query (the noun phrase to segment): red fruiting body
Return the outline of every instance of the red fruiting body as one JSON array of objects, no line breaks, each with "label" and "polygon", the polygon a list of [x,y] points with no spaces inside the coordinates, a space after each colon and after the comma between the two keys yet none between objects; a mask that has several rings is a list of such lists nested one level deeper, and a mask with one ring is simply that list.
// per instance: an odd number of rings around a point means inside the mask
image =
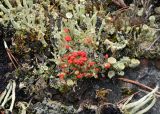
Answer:
[{"label": "red fruiting body", "polygon": [[68,63],[72,64],[81,65],[79,66],[83,65],[84,65],[84,64],[87,60],[87,56],[86,52],[82,51],[77,51],[79,52],[72,52],[68,57]]},{"label": "red fruiting body", "polygon": [[99,68],[95,68],[95,71],[98,72],[101,70]]},{"label": "red fruiting body", "polygon": [[104,66],[107,70],[108,69],[111,67],[111,64],[109,63],[105,63]]},{"label": "red fruiting body", "polygon": [[109,57],[107,53],[105,56],[106,59]]},{"label": "red fruiting body", "polygon": [[77,79],[81,79],[82,78],[81,75],[77,75],[76,77]]},{"label": "red fruiting body", "polygon": [[77,68],[72,68],[72,70],[77,70]]},{"label": "red fruiting body", "polygon": [[65,75],[65,73],[63,71],[62,73],[58,74],[59,78],[63,80]]},{"label": "red fruiting body", "polygon": [[91,67],[96,64],[94,63],[96,62],[92,62],[92,61],[88,63],[89,65],[87,66]]},{"label": "red fruiting body", "polygon": [[75,77],[78,79],[79,79],[83,78],[84,74],[80,74]]},{"label": "red fruiting body", "polygon": [[88,73],[87,76],[88,77],[92,77],[94,75],[92,73]]},{"label": "red fruiting body", "polygon": [[68,63],[71,64],[74,62],[72,60],[68,60]]},{"label": "red fruiting body", "polygon": [[65,39],[68,43],[69,42],[73,39],[68,35],[66,37],[65,35]]},{"label": "red fruiting body", "polygon": [[64,28],[64,32],[67,33],[69,32],[69,29],[68,28]]},{"label": "red fruiting body", "polygon": [[[72,75],[76,77],[74,78],[80,79],[84,77],[88,77],[89,78],[97,75],[95,74],[98,72],[99,72],[100,69],[95,67],[98,66],[95,64],[99,64],[95,62],[89,59],[88,60],[87,53],[84,51],[76,51],[74,52],[68,52],[68,53],[63,55],[61,60],[63,63],[59,66],[64,68],[65,69],[61,69],[63,73],[67,73],[64,75],[65,74],[59,74],[59,76],[62,80],[65,76],[67,74],[68,75]],[[107,68],[109,68],[108,66]],[[83,74],[82,72],[83,70]]]},{"label": "red fruiting body", "polygon": [[67,64],[63,64],[59,67],[64,68],[68,67],[67,66]]},{"label": "red fruiting body", "polygon": [[87,38],[84,38],[83,43],[89,45],[91,45],[93,43],[93,39],[89,37],[85,37]]},{"label": "red fruiting body", "polygon": [[66,46],[67,51],[70,47],[69,45],[66,45]]},{"label": "red fruiting body", "polygon": [[78,75],[80,73],[77,69],[77,71],[75,71],[75,74]]}]

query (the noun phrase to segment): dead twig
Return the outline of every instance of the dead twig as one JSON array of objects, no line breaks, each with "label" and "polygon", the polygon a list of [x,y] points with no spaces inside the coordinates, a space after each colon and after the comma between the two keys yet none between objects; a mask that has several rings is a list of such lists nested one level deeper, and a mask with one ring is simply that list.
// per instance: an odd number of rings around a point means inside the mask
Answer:
[{"label": "dead twig", "polygon": [[118,11],[119,14],[124,12],[128,10],[129,8],[129,6],[125,6],[127,7],[123,7],[115,11],[116,14]]},{"label": "dead twig", "polygon": [[146,50],[147,51],[151,50],[151,49],[156,42],[160,39],[160,37],[159,37],[155,39],[152,43]]},{"label": "dead twig", "polygon": [[[144,89],[151,91],[154,89],[141,83],[136,81],[124,78],[116,78],[119,80],[129,83],[136,85]],[[156,94],[159,95],[160,95],[160,92],[157,91]]]},{"label": "dead twig", "polygon": [[127,6],[124,1],[125,0],[112,0],[112,2],[121,7],[127,7]]},{"label": "dead twig", "polygon": [[138,91],[124,98],[119,101],[117,102],[119,103],[115,103],[118,105],[127,101],[129,97],[130,98],[132,96],[133,96],[139,93],[141,91]]},{"label": "dead twig", "polygon": [[9,49],[5,40],[4,41],[4,45],[7,52],[8,56],[12,63],[15,68],[17,69],[17,66],[21,65],[18,63],[18,61],[13,55]]}]

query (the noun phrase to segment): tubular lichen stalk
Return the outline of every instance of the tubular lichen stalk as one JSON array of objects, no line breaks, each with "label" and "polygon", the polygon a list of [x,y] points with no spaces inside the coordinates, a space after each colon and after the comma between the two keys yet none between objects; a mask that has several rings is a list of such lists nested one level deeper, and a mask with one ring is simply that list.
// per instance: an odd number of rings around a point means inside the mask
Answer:
[{"label": "tubular lichen stalk", "polygon": [[137,101],[129,103],[128,103],[132,98],[134,96],[132,96],[128,99],[126,103],[124,103],[124,104],[121,108],[122,112],[124,112],[124,114],[129,114],[127,113],[132,114],[143,114],[147,112],[150,108],[152,108],[156,101],[156,97],[155,93],[157,92],[159,87],[157,85],[156,88],[152,91]]},{"label": "tubular lichen stalk", "polygon": [[[0,107],[1,107],[11,112],[12,112],[15,101],[15,97],[17,96],[15,96],[16,82],[14,80],[10,80],[9,83],[4,91],[4,93],[3,91],[1,95],[0,96]],[[6,109],[5,106],[7,105],[8,101],[10,101],[11,99],[11,103],[9,109]]]}]

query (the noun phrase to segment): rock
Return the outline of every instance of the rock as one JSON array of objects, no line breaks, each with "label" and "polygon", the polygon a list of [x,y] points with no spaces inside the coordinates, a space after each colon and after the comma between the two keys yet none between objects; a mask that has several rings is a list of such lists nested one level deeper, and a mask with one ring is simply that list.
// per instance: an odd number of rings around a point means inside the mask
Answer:
[{"label": "rock", "polygon": [[112,104],[104,104],[100,106],[98,110],[99,113],[102,114],[122,114],[119,108],[115,106]]},{"label": "rock", "polygon": [[148,70],[149,64],[149,63],[148,59],[144,58],[142,59],[140,59],[140,67],[139,72],[138,79],[142,79],[146,77],[148,73],[149,68]]},{"label": "rock", "polygon": [[73,107],[74,106],[67,106],[57,101],[52,101],[48,99],[44,99],[42,103],[40,102],[38,102],[35,104],[34,105],[32,108],[34,109],[36,113],[34,114],[74,114],[75,110]]},{"label": "rock", "polygon": [[148,59],[142,58],[144,59],[140,59],[140,65],[142,68],[147,67],[148,67],[149,62]]},{"label": "rock", "polygon": [[155,61],[155,65],[158,70],[160,70],[160,59],[158,59]]}]

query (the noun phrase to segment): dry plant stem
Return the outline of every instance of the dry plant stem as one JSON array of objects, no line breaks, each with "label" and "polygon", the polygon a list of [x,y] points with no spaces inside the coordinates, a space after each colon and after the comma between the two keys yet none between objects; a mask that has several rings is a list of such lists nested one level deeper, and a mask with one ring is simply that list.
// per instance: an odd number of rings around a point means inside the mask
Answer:
[{"label": "dry plant stem", "polygon": [[160,38],[159,36],[158,38],[156,38],[153,42],[146,50],[146,51],[151,50],[152,47]]},{"label": "dry plant stem", "polygon": [[13,59],[17,65],[19,65],[18,61],[13,55],[9,49],[7,49],[8,52]]},{"label": "dry plant stem", "polygon": [[11,54],[10,56],[10,52],[9,54],[7,50],[7,53],[12,63],[17,70],[17,67],[12,59]]},{"label": "dry plant stem", "polygon": [[119,9],[114,12],[117,14],[119,14],[124,12],[128,10],[129,8],[129,6],[125,7]]},{"label": "dry plant stem", "polygon": [[127,6],[124,1],[125,0],[112,0],[112,2],[121,7],[126,7]]},{"label": "dry plant stem", "polygon": [[[124,78],[116,78],[119,80],[129,83],[139,86],[144,89],[146,89],[150,91],[154,90],[152,88],[145,85],[139,82],[132,80]],[[160,95],[160,92],[156,92],[157,95]]]},{"label": "dry plant stem", "polygon": [[6,41],[4,39],[4,45],[6,50],[9,57],[9,58],[16,69],[17,69],[16,63],[19,67],[19,65],[17,59],[13,56],[7,45]]},{"label": "dry plant stem", "polygon": [[117,105],[118,105],[128,100],[129,97],[130,99],[130,96],[138,94],[140,91],[136,92],[132,94],[131,95],[124,98],[117,103]]}]

